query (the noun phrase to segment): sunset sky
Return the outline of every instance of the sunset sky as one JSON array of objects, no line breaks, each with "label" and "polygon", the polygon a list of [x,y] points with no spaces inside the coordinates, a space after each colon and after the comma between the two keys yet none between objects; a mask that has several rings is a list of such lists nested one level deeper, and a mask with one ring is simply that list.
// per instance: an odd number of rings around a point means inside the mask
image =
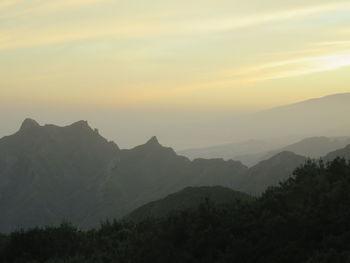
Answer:
[{"label": "sunset sky", "polygon": [[239,112],[254,111],[335,93],[350,92],[350,1],[295,0],[129,0],[0,0],[0,95],[2,107],[13,107],[30,109],[57,110],[63,109],[82,110],[86,109],[134,111],[160,111],[166,109],[176,111],[234,111]]}]

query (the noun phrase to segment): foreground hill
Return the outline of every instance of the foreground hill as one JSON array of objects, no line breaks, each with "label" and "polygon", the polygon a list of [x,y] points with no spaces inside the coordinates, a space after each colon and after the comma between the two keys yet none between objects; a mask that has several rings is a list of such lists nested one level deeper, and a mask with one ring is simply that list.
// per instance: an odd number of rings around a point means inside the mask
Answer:
[{"label": "foreground hill", "polygon": [[127,219],[130,220],[139,222],[148,218],[153,218],[164,217],[176,212],[180,211],[184,211],[190,209],[194,209],[207,200],[216,205],[227,204],[233,203],[236,201],[246,201],[253,200],[253,198],[246,194],[241,192],[234,191],[228,188],[217,186],[211,187],[188,187],[176,193],[170,195],[160,200],[149,203],[137,209],[128,215]]},{"label": "foreground hill", "polygon": [[261,197],[249,202],[236,202],[220,207],[209,202],[203,203],[196,209],[178,212],[162,218],[154,219],[150,218],[138,223],[124,221],[122,222],[105,223],[99,228],[87,231],[81,231],[68,224],[64,224],[58,227],[37,228],[25,231],[17,231],[7,235],[0,235],[0,262],[7,263],[35,262],[50,263],[89,263],[112,262],[147,263],[151,262],[160,263],[164,262],[205,263],[219,262],[224,263],[238,262],[255,263],[296,263],[341,263],[350,262],[350,220],[350,163],[342,159],[337,159],[327,164],[309,161],[294,172],[294,176],[277,187],[270,188]]}]

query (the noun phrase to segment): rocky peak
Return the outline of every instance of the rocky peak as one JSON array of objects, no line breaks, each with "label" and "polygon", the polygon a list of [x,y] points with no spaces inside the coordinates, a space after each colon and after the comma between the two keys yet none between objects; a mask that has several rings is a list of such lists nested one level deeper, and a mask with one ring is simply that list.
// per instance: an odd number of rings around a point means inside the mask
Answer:
[{"label": "rocky peak", "polygon": [[23,131],[30,130],[40,127],[40,126],[35,120],[28,118],[24,120],[21,126],[20,130]]},{"label": "rocky peak", "polygon": [[82,121],[78,121],[70,125],[71,128],[80,129],[87,129],[92,130],[87,121],[81,120]]},{"label": "rocky peak", "polygon": [[147,142],[146,145],[160,145],[160,144],[156,136],[151,137]]}]

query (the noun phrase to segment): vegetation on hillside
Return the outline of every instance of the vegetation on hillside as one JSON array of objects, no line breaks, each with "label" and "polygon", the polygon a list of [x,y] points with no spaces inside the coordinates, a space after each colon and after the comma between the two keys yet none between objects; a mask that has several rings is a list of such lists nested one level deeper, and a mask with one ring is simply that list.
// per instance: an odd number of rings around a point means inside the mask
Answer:
[{"label": "vegetation on hillside", "polygon": [[325,263],[350,262],[350,162],[338,158],[329,163],[309,161],[294,172],[294,176],[277,187],[270,188],[259,198],[251,202],[237,202],[224,206],[217,206],[208,201],[203,203],[196,209],[183,211],[161,218],[151,218],[138,223],[116,221],[103,223],[98,229],[82,231],[69,224],[65,223],[57,227],[36,228],[25,231],[17,231],[10,234],[0,236],[0,262],[9,263],[26,263],[33,262],[58,263],[139,262],[167,263],[178,262],[215,262],[219,263],[230,262],[258,263],[275,262]]}]

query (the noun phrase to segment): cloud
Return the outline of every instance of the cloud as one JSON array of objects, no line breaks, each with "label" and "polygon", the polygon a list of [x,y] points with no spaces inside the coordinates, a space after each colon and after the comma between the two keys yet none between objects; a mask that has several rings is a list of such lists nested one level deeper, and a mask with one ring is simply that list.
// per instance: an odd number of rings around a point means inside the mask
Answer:
[{"label": "cloud", "polygon": [[187,24],[186,28],[190,31],[208,32],[219,31],[226,31],[251,27],[277,22],[281,22],[289,20],[296,20],[301,18],[310,16],[317,15],[339,11],[350,8],[350,2],[339,2],[337,3],[317,6],[306,8],[302,8],[291,10],[281,11],[269,13],[258,13],[250,15],[238,16],[231,18],[218,19],[206,20],[197,21],[193,23]]},{"label": "cloud", "polygon": [[[325,13],[335,12],[346,8],[350,8],[350,2],[343,2],[298,9],[281,11],[269,13],[261,13],[246,15],[233,15],[229,18],[224,18],[220,17],[201,19],[185,18],[172,14],[171,18],[161,16],[155,19],[151,17],[140,16],[100,18],[96,21],[92,18],[88,20],[81,20],[77,17],[69,22],[62,20],[52,24],[45,24],[45,19],[40,20],[40,27],[37,26],[40,15],[48,15],[57,12],[95,4],[103,4],[111,2],[111,0],[36,0],[35,5],[18,12],[26,18],[22,23],[9,29],[1,31],[0,26],[0,33],[5,39],[0,42],[0,49],[8,49],[39,46],[89,39],[108,37],[136,38],[134,37],[165,38],[171,36],[181,36],[185,35],[191,37],[197,34],[208,34],[217,32],[234,30],[290,20],[296,20],[302,18]],[[31,17],[36,20],[36,24],[30,25]]]},{"label": "cloud", "polygon": [[40,28],[33,31],[28,31],[26,26],[16,28],[16,31],[10,30],[0,32],[3,37],[0,41],[0,50],[33,47],[49,45],[76,41],[85,40],[108,37],[111,39],[129,39],[141,37],[145,35],[150,36],[156,32],[156,26],[142,22],[132,21],[127,22],[125,21],[113,21],[105,25],[76,24],[69,27],[64,27],[56,26]]},{"label": "cloud", "polygon": [[350,40],[343,40],[339,41],[332,41],[326,42],[316,43],[313,45],[320,46],[327,46],[346,47],[350,46]]},{"label": "cloud", "polygon": [[313,57],[306,57],[294,59],[273,62],[247,67],[243,69],[239,69],[231,72],[232,76],[238,78],[244,79],[250,82],[258,82],[276,79],[286,78],[293,77],[297,77],[303,75],[314,73],[335,70],[341,68],[350,66],[350,50],[339,53]]}]

